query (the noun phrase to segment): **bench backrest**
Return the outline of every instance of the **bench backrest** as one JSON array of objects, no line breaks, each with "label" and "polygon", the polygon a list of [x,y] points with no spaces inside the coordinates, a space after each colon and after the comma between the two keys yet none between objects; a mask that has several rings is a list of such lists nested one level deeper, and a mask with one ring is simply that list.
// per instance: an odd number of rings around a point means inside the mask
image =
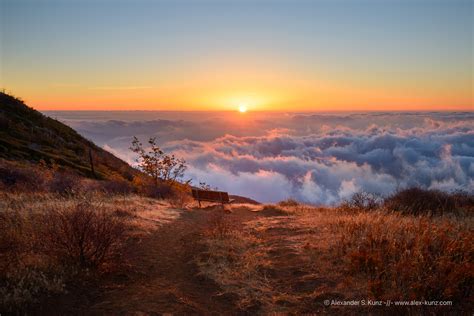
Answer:
[{"label": "bench backrest", "polygon": [[229,201],[229,196],[227,192],[219,191],[202,190],[198,189],[192,189],[192,194],[194,199],[204,201],[211,201],[228,203]]}]

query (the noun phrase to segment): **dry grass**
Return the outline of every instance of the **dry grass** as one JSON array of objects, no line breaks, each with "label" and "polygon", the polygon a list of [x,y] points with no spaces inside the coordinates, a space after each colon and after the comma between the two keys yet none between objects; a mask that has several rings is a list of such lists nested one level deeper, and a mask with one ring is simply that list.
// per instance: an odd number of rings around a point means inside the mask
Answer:
[{"label": "dry grass", "polygon": [[34,194],[41,193],[54,193],[64,195],[93,193],[93,192],[113,194],[129,194],[135,191],[138,193],[138,187],[134,187],[132,183],[128,181],[118,174],[109,175],[107,179],[97,180],[83,177],[75,173],[71,170],[65,169],[54,163],[48,164],[42,160],[38,163],[29,163],[10,161],[0,159],[0,190],[4,191],[20,193],[30,193]]},{"label": "dry grass", "polygon": [[205,233],[205,237],[204,242],[207,247],[208,251],[201,254],[198,258],[197,263],[202,274],[216,281],[222,287],[222,293],[219,295],[226,295],[237,296],[238,300],[237,304],[242,310],[246,310],[260,304],[264,301],[268,300],[269,286],[265,277],[261,272],[267,265],[266,253],[261,250],[261,241],[247,231],[239,229],[222,215],[217,215],[210,221],[210,228]]},{"label": "dry grass", "polygon": [[287,199],[279,202],[278,205],[284,207],[295,207],[300,205],[300,203],[293,199],[289,198]]},{"label": "dry grass", "polygon": [[459,304],[470,297],[474,275],[473,263],[474,257],[474,235],[471,218],[458,219],[454,218],[436,218],[404,216],[394,213],[377,212],[369,214],[361,213],[354,216],[345,216],[338,219],[332,227],[339,237],[338,250],[343,258],[348,269],[352,273],[357,273],[367,284],[367,295],[378,299],[437,300],[453,300]]},{"label": "dry grass", "polygon": [[[452,312],[466,311],[472,304],[473,262],[474,256],[473,241],[474,237],[472,212],[422,212],[417,215],[391,211],[386,204],[375,208],[367,207],[363,195],[361,207],[346,204],[335,208],[316,207],[290,201],[269,205],[236,204],[226,205],[224,213],[220,205],[209,206],[199,211],[191,209],[188,218],[196,221],[215,213],[199,232],[205,251],[193,254],[201,275],[213,280],[221,290],[219,296],[243,313],[303,313],[332,314],[379,313],[381,309],[369,308],[326,307],[323,303],[326,299],[351,300],[371,299],[412,300],[453,300]],[[147,237],[160,226],[174,221],[188,205],[181,205],[181,201],[159,201],[132,195],[65,195],[45,193],[4,193],[0,194],[0,311],[21,312],[46,296],[64,292],[71,281],[78,282],[85,266],[98,272],[113,271],[115,263],[127,261],[120,250],[121,245]],[[86,232],[89,237],[83,252],[85,260],[81,259],[80,247],[69,247],[77,244],[77,232]],[[442,307],[427,307],[422,311],[406,307],[408,313],[439,313],[447,310]],[[457,205],[469,210],[469,197],[457,198]],[[101,252],[99,261],[93,256]],[[121,256],[119,262],[113,259]],[[95,248],[101,250],[88,252]]]},{"label": "dry grass", "polygon": [[[223,218],[212,224],[209,232],[203,240],[208,250],[198,261],[201,273],[217,282],[229,297],[237,297],[240,309],[247,312],[280,313],[334,312],[338,310],[348,312],[340,307],[324,307],[324,299],[357,300],[366,299],[417,300],[452,300],[454,311],[466,310],[472,303],[472,293],[474,248],[473,218],[468,215],[458,215],[452,214],[434,217],[429,214],[420,216],[406,215],[385,210],[361,209],[355,211],[353,207],[321,208],[291,203],[280,203],[276,205],[266,205],[259,208],[264,216],[246,223],[245,227],[236,228]],[[376,312],[372,307],[350,312]],[[431,307],[428,311],[439,312],[444,307]]]},{"label": "dry grass", "polygon": [[0,311],[21,313],[47,296],[64,292],[69,282],[77,282],[85,275],[84,268],[96,273],[114,270],[117,265],[126,261],[122,256],[122,246],[130,239],[142,238],[164,223],[170,222],[179,216],[179,211],[171,209],[168,204],[158,204],[156,200],[135,196],[93,194],[85,195],[67,195],[39,193],[22,193],[0,192]]},{"label": "dry grass", "polygon": [[180,185],[176,184],[172,189],[167,200],[170,205],[174,208],[179,209],[184,209],[188,206],[192,204],[193,204],[194,201],[190,193],[189,187],[184,185]]},{"label": "dry grass", "polygon": [[[222,290],[221,294],[235,299],[238,307],[242,312],[262,312],[267,313],[296,311],[304,312],[304,306],[294,309],[304,297],[315,299],[320,293],[307,293],[303,295],[296,291],[292,292],[288,282],[302,285],[314,282],[314,265],[311,257],[303,253],[309,232],[303,223],[295,222],[296,216],[290,215],[299,212],[304,213],[311,208],[301,205],[284,207],[272,205],[254,207],[260,212],[267,216],[246,223],[244,227],[236,225],[224,214],[217,215],[210,221],[208,229],[202,242],[206,245],[207,251],[198,257],[197,263],[202,274],[212,279],[219,284]],[[302,271],[307,271],[302,275],[293,274]],[[233,209],[240,209],[240,205],[234,205]]]},{"label": "dry grass", "polygon": [[263,214],[268,215],[272,215],[279,216],[277,215],[288,216],[292,215],[296,216],[300,216],[309,214],[313,215],[317,214],[322,211],[328,210],[328,207],[319,207],[311,205],[301,203],[293,204],[286,204],[286,201],[275,204],[267,204],[260,206],[254,207],[258,211]]}]

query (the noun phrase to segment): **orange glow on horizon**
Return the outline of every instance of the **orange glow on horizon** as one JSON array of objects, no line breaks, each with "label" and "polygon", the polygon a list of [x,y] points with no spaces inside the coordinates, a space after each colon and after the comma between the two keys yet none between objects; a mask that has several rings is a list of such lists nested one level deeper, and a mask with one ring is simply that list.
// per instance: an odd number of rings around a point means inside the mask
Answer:
[{"label": "orange glow on horizon", "polygon": [[398,85],[388,85],[370,80],[354,81],[347,79],[328,78],[324,80],[315,80],[282,71],[262,67],[259,72],[243,73],[234,66],[227,75],[223,72],[212,76],[202,70],[197,73],[189,75],[189,79],[183,83],[177,79],[164,82],[141,81],[137,82],[101,84],[92,82],[86,85],[74,84],[52,84],[45,88],[27,84],[8,85],[5,90],[24,99],[27,104],[39,110],[153,110],[176,111],[234,111],[244,105],[248,111],[376,111],[419,110],[473,110],[473,103],[472,87],[460,85],[454,87],[448,86],[441,88],[434,85],[429,88],[414,85],[404,86],[404,80]]},{"label": "orange glow on horizon", "polygon": [[192,69],[171,69],[157,77],[153,77],[153,71],[135,71],[116,77],[114,72],[94,72],[80,73],[71,77],[66,77],[61,81],[51,74],[46,73],[41,84],[34,78],[25,74],[11,79],[5,87],[9,91],[25,100],[29,105],[39,110],[153,110],[176,111],[235,111],[242,104],[246,105],[248,111],[350,111],[443,110],[473,110],[473,99],[472,86],[468,80],[453,78],[448,82],[441,77],[426,78],[415,76],[407,78],[402,75],[380,78],[369,72],[355,75],[322,68],[300,68],[291,65],[289,61],[268,58],[267,56],[215,56],[207,60],[203,60]]},{"label": "orange glow on horizon", "polygon": [[[451,95],[435,97],[429,97],[417,95],[402,96],[380,93],[369,93],[365,91],[349,90],[342,92],[321,91],[313,96],[308,91],[292,98],[290,93],[284,95],[270,94],[234,96],[235,94],[202,95],[193,97],[185,92],[180,95],[154,95],[153,92],[124,94],[111,94],[82,95],[76,96],[33,93],[7,91],[23,99],[25,103],[39,110],[153,110],[176,111],[233,111],[244,107],[248,110],[257,111],[361,111],[436,110],[457,110],[472,111],[474,107],[473,98],[456,97]],[[339,97],[338,93],[347,97]]]}]

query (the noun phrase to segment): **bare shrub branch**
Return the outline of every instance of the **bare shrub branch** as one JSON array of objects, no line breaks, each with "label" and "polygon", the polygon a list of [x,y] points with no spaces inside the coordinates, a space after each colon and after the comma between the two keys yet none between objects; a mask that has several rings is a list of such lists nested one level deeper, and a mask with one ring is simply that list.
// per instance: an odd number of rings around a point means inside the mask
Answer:
[{"label": "bare shrub branch", "polygon": [[62,208],[52,209],[49,213],[44,216],[43,230],[44,244],[45,250],[63,263],[69,263],[76,264],[82,267],[98,267],[108,259],[121,244],[125,226],[124,220],[115,216],[111,213],[106,211],[100,206],[95,205],[86,200],[78,202],[72,209]]}]

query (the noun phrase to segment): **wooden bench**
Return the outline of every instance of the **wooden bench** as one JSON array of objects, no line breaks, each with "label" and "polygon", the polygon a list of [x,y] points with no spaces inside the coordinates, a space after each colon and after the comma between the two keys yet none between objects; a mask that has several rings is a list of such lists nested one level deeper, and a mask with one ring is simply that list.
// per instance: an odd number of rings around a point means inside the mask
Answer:
[{"label": "wooden bench", "polygon": [[219,191],[204,190],[198,189],[192,189],[192,194],[194,199],[198,201],[199,205],[200,208],[201,206],[201,201],[216,202],[221,203],[223,207],[225,203],[232,203],[234,200],[229,199],[229,196],[227,192]]}]

